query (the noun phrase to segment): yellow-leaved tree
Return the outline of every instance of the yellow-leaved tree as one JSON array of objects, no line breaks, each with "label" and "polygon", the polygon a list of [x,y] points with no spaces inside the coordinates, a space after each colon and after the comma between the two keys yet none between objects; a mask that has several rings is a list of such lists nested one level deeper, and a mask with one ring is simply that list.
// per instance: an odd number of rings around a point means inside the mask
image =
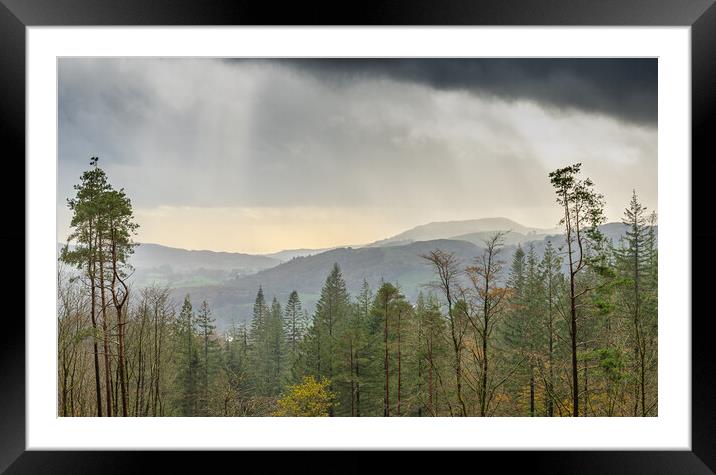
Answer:
[{"label": "yellow-leaved tree", "polygon": [[290,386],[284,396],[277,401],[279,409],[274,414],[275,416],[294,417],[324,417],[329,415],[329,410],[335,403],[336,395],[329,390],[330,381],[323,377],[319,382],[312,376],[304,376],[302,382],[296,385]]}]

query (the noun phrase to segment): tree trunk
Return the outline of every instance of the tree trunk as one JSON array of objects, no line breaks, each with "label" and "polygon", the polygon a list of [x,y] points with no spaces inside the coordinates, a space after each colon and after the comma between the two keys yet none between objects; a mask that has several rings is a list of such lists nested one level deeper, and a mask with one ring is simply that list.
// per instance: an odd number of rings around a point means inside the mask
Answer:
[{"label": "tree trunk", "polygon": [[572,395],[573,409],[572,413],[573,417],[579,417],[579,393],[578,389],[579,385],[578,377],[577,354],[577,319],[576,302],[575,283],[576,271],[574,268],[573,253],[571,237],[571,224],[569,214],[568,198],[565,191],[564,197],[565,207],[566,240],[568,249],[567,256],[569,261],[570,293],[570,327],[572,378]]},{"label": "tree trunk", "polygon": [[534,369],[531,365],[530,367],[530,416],[535,418],[535,388]]},{"label": "tree trunk", "polygon": [[97,410],[97,416],[102,418],[102,404],[101,395],[100,372],[99,357],[97,335],[98,328],[96,320],[96,261],[92,245],[92,228],[90,223],[90,231],[89,229],[90,238],[88,268],[88,273],[90,278],[91,296],[91,306],[90,310],[93,333],[93,353],[94,365],[95,387]]},{"label": "tree trunk", "polygon": [[112,416],[112,396],[111,371],[109,345],[109,333],[106,310],[107,306],[105,291],[104,264],[103,250],[103,242],[101,236],[99,239],[99,256],[100,278],[100,295],[102,319],[103,337],[103,348],[104,352],[103,356],[105,369],[105,382],[106,404],[106,412],[108,417]]},{"label": "tree trunk", "polygon": [[553,405],[553,393],[554,389],[553,384],[554,379],[553,368],[553,331],[552,327],[551,304],[550,300],[550,314],[549,335],[549,339],[548,360],[549,368],[547,398],[547,414],[549,417],[553,417],[554,410]]},{"label": "tree trunk", "polygon": [[355,388],[354,371],[353,344],[351,339],[349,350],[350,379],[351,393],[351,417],[355,417]]},{"label": "tree trunk", "polygon": [[116,242],[115,229],[112,227],[112,241],[111,245],[112,259],[112,280],[111,291],[117,315],[118,337],[118,376],[121,396],[122,408],[122,416],[127,418],[127,384],[126,379],[125,356],[124,325],[122,313],[124,303],[126,302],[128,290],[120,280],[124,288],[124,295],[120,301],[117,297],[117,290],[116,286],[119,276],[117,267],[118,261],[116,250]]},{"label": "tree trunk", "polygon": [[433,357],[432,328],[431,331],[428,344],[428,356],[429,360],[428,375],[428,406],[430,407],[431,413],[434,417],[436,414],[436,410],[433,401],[434,384],[433,379]]},{"label": "tree trunk", "polygon": [[482,340],[483,361],[482,368],[482,377],[480,404],[480,416],[485,418],[486,412],[487,387],[488,371],[487,336],[486,334],[487,330],[487,320],[485,323],[485,335],[484,333]]},{"label": "tree trunk", "polygon": [[384,326],[384,371],[385,375],[384,392],[384,417],[390,417],[389,400],[389,371],[388,348],[388,303],[387,298],[385,303]]},{"label": "tree trunk", "polygon": [[490,259],[485,270],[484,304],[483,308],[484,324],[482,338],[482,352],[483,356],[482,373],[482,378],[480,402],[480,416],[485,418],[487,409],[488,379],[488,333],[490,313],[489,302],[489,275],[491,262],[492,248],[490,248]]},{"label": "tree trunk", "polygon": [[356,357],[356,393],[356,417],[360,417],[361,416],[360,409],[360,382],[359,365],[359,361],[356,354]]},{"label": "tree trunk", "polygon": [[401,336],[400,332],[401,314],[401,310],[398,313],[397,337],[397,341],[398,371],[397,399],[397,416],[401,416]]}]

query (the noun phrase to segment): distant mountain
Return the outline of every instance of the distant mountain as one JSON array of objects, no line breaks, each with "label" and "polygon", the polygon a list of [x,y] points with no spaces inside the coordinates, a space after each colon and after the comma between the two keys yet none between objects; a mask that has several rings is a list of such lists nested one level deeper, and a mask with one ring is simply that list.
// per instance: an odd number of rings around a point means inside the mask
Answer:
[{"label": "distant mountain", "polygon": [[[409,300],[414,301],[419,291],[429,289],[429,283],[435,280],[431,268],[421,256],[435,249],[453,252],[464,267],[484,251],[481,241],[474,243],[466,239],[440,239],[414,242],[402,245],[390,244],[383,246],[347,247],[335,249],[309,256],[296,257],[277,266],[249,275],[238,276],[219,285],[178,288],[173,291],[177,301],[189,293],[194,302],[209,301],[220,328],[225,328],[233,321],[241,322],[250,320],[257,289],[261,286],[269,302],[275,295],[283,306],[292,290],[299,292],[304,307],[312,314],[320,295],[320,291],[334,263],[338,263],[341,268],[348,290],[353,296],[357,294],[365,278],[374,291],[379,287],[381,280],[396,283]],[[525,250],[532,246],[539,260],[548,241],[556,248],[564,247],[565,241],[562,235],[526,234],[516,233],[505,244],[499,257],[504,263],[503,273],[500,278],[501,284],[506,280],[512,256],[519,243]],[[602,232],[617,244],[627,227],[619,223],[611,223],[601,227]],[[564,271],[568,263],[564,262]]]},{"label": "distant mountain", "polygon": [[[276,296],[284,305],[291,290],[298,290],[305,309],[312,313],[326,278],[335,262],[341,267],[348,291],[355,297],[365,278],[374,291],[378,288],[382,280],[398,284],[407,298],[413,301],[421,290],[427,290],[434,277],[431,268],[421,256],[435,249],[453,252],[464,267],[484,250],[483,242],[496,230],[513,230],[505,236],[505,244],[500,257],[504,263],[504,272],[499,280],[505,281],[514,250],[520,245],[526,250],[531,246],[540,260],[548,241],[557,249],[565,247],[564,235],[525,227],[503,217],[483,220],[437,223],[417,227],[386,240],[366,246],[344,247],[326,250],[302,249],[283,251],[269,255],[257,255],[223,252],[183,250],[155,244],[140,244],[130,260],[136,270],[132,278],[132,284],[137,287],[155,284],[169,286],[177,303],[189,292],[194,303],[209,302],[220,330],[227,328],[232,321],[246,321],[251,318],[252,308],[257,290],[261,285],[268,300]],[[604,235],[618,245],[627,228],[622,223],[609,223],[599,227]],[[448,238],[429,239],[444,233]]]},{"label": "distant mountain", "polygon": [[[425,241],[439,239],[453,239],[457,237],[496,231],[510,231],[524,235],[537,234],[544,234],[553,231],[527,227],[509,219],[500,217],[458,221],[434,222],[416,227],[389,238],[372,243],[370,246],[400,245],[418,241]],[[473,239],[464,239],[471,241]]]},{"label": "distant mountain", "polygon": [[[524,234],[516,232],[507,232],[504,237],[504,245],[514,245],[527,242],[544,239],[549,234],[539,234],[535,232],[531,232],[527,234]],[[478,232],[460,235],[451,237],[450,239],[457,240],[461,240],[471,242],[477,245],[482,246],[486,240],[490,239],[494,235],[495,231],[486,231],[482,232]]]},{"label": "distant mountain", "polygon": [[130,261],[135,269],[134,280],[135,285],[150,285],[154,283],[174,287],[187,287],[217,285],[241,275],[251,274],[280,264],[281,260],[265,256],[226,252],[219,252],[203,250],[188,250],[169,247],[156,244],[143,243],[136,247]]},{"label": "distant mountain", "polygon": [[318,299],[322,287],[334,263],[338,263],[341,268],[348,290],[352,295],[356,295],[365,277],[373,291],[378,288],[382,280],[398,283],[407,297],[413,301],[423,286],[433,280],[431,269],[421,255],[438,248],[455,253],[458,258],[466,262],[479,253],[479,248],[470,242],[453,240],[437,240],[398,246],[351,248],[341,248],[306,257],[298,257],[272,268],[250,275],[242,276],[219,286],[174,289],[173,293],[177,300],[189,293],[193,302],[200,302],[205,299],[210,302],[219,327],[226,327],[232,320],[243,321],[250,319],[255,296],[261,285],[268,300],[276,296],[283,306],[292,290],[299,292],[304,308],[312,312]]},{"label": "distant mountain", "polygon": [[199,268],[229,270],[235,270],[239,269],[248,272],[254,272],[278,265],[280,260],[267,256],[228,252],[220,252],[205,250],[189,250],[169,247],[157,244],[143,243],[136,247],[132,259],[132,265],[146,267],[157,267],[169,265],[177,269],[186,269]]},{"label": "distant mountain", "polygon": [[267,254],[263,254],[263,256],[278,260],[282,262],[285,262],[297,257],[302,257],[309,256],[321,253],[335,248],[325,248],[323,249],[303,249],[283,250],[278,252]]}]

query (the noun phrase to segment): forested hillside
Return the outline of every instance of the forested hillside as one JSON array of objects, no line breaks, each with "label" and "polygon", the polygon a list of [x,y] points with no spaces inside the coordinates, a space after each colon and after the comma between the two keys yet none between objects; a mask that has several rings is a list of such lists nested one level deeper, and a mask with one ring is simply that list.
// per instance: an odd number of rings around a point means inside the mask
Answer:
[{"label": "forested hillside", "polygon": [[[557,169],[546,177],[554,188],[561,231],[503,228],[501,223],[463,239],[431,239],[436,227],[430,225],[376,246],[337,249],[295,258],[274,267],[270,257],[250,262],[257,272],[239,276],[222,285],[186,287],[178,290],[135,282],[130,257],[139,249],[133,240],[137,227],[130,198],[112,185],[94,158],[69,199],[73,233],[61,253],[58,277],[58,415],[65,416],[658,416],[657,383],[658,261],[656,215],[642,206],[635,191],[625,207],[623,222],[605,225],[604,198],[590,178],[582,178],[579,164]],[[217,253],[201,258],[227,259],[226,270],[236,264]],[[216,308],[222,309],[222,325],[217,322]],[[535,239],[513,239],[516,232]],[[236,325],[229,325],[225,316],[235,316]],[[241,316],[250,313],[250,319],[241,325]]]}]

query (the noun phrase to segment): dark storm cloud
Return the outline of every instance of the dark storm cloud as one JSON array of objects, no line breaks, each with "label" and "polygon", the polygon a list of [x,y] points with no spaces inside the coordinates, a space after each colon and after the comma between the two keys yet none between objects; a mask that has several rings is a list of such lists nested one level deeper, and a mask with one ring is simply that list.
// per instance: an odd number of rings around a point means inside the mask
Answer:
[{"label": "dark storm cloud", "polygon": [[656,59],[644,58],[584,58],[580,59],[532,58],[499,59],[495,58],[465,59],[426,58],[422,59],[337,58],[332,60],[306,58],[296,59],[270,60],[313,75],[327,82],[342,83],[379,77],[418,83],[439,90],[464,90],[509,100],[522,99],[533,100],[546,106],[577,109],[584,112],[606,114],[626,121],[651,125],[657,122],[657,95],[658,64]]},{"label": "dark storm cloud", "polygon": [[628,104],[640,104],[639,94],[655,94],[655,83],[637,87],[638,70],[650,68],[648,62],[581,60],[534,62],[507,60],[226,60],[193,58],[62,58],[58,68],[58,208],[67,213],[65,202],[91,156],[99,156],[113,183],[126,188],[137,208],[232,208],[254,213],[256,208],[290,209],[296,207],[319,209],[394,209],[414,224],[443,219],[462,219],[500,215],[548,228],[554,220],[554,199],[546,177],[550,169],[580,161],[614,207],[610,215],[619,217],[633,187],[651,207],[656,201],[657,146],[655,117]]}]

